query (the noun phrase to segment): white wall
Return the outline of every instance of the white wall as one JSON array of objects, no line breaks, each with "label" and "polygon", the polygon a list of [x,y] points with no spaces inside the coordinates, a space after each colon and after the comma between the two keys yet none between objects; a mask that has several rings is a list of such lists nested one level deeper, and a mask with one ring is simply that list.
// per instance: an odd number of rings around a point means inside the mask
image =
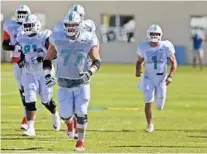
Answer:
[{"label": "white wall", "polygon": [[[128,1],[122,2],[115,1],[113,2],[100,2],[77,2],[85,7],[87,15],[96,22],[97,28],[98,30],[101,22],[100,15],[104,13],[113,14],[134,14],[136,21],[136,41],[137,43],[133,44],[121,43],[117,43],[101,44],[101,48],[102,60],[105,62],[110,62],[119,63],[117,62],[131,63],[135,62],[136,58],[136,45],[140,41],[146,37],[146,32],[147,28],[150,24],[155,23],[160,24],[164,32],[164,39],[168,39],[172,41],[175,45],[185,45],[187,48],[187,59],[188,63],[191,63],[191,55],[190,51],[191,47],[190,30],[190,15],[207,15],[207,2],[152,2],[126,2]],[[71,2],[48,2],[44,2],[37,1],[23,3],[28,4],[33,12],[40,12],[46,14],[47,24],[48,28],[52,28],[58,20],[62,20],[64,15],[68,10],[69,7],[75,3]],[[10,17],[17,6],[22,3],[16,1],[14,2],[7,2],[2,2],[2,12],[5,18]],[[207,53],[205,56],[205,61],[207,64]],[[204,47],[206,51],[207,49],[206,44]],[[97,30],[97,34],[99,37],[99,33]]]}]

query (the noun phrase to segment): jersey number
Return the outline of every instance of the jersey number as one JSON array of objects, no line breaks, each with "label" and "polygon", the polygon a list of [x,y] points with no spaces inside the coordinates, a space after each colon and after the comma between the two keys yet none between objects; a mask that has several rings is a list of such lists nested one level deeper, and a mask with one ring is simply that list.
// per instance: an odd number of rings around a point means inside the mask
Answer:
[{"label": "jersey number", "polygon": [[[67,65],[68,62],[72,52],[70,52],[72,51],[68,49],[64,49],[61,51],[61,55],[62,54],[66,55],[64,56],[64,60],[63,64],[64,66]],[[79,66],[77,65],[79,64],[81,60],[83,55],[80,53],[79,53],[75,62],[75,66]],[[79,51],[74,51],[77,52]]]},{"label": "jersey number", "polygon": [[37,47],[36,45],[25,45],[23,51],[24,49],[24,54],[26,54],[30,52],[32,48],[32,52],[33,51],[38,48]]},{"label": "jersey number", "polygon": [[153,56],[152,59],[154,63],[154,69],[157,69],[157,62],[158,64],[157,60],[157,56]]}]

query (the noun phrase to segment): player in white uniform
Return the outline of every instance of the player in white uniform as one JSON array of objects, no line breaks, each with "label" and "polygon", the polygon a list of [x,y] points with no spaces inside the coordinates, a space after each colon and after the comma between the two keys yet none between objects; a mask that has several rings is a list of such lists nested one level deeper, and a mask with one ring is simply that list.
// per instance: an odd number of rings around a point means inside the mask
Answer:
[{"label": "player in white uniform", "polygon": [[[81,23],[80,25],[81,29],[82,29],[89,32],[94,33],[95,36],[96,27],[94,21],[90,19],[84,19],[85,15],[85,11],[84,7],[78,4],[74,4],[69,10],[70,11],[74,11],[78,13],[81,17],[82,22]],[[75,118],[75,116],[73,116],[70,121],[69,120],[67,124],[66,122],[67,128],[68,128],[67,133],[70,139],[77,139],[77,132],[76,125],[77,127],[77,122]],[[64,29],[64,25],[62,21],[59,22],[55,25],[54,32],[62,31]],[[90,66],[91,62],[91,60],[89,57],[88,59],[88,63]],[[99,42],[97,47],[99,48]]]},{"label": "player in white uniform", "polygon": [[[166,40],[167,41],[161,41],[162,33],[160,26],[156,25],[151,25],[148,30],[147,32],[147,36],[148,40],[143,42],[138,45],[137,51],[138,55],[138,59],[136,65],[136,77],[140,77],[142,72],[141,72],[143,62],[145,65],[145,70],[142,77],[140,81],[139,87],[143,92],[146,104],[145,105],[145,112],[147,123],[147,127],[146,132],[150,132],[154,131],[154,126],[152,122],[152,105],[151,105],[155,97],[156,107],[161,110],[164,108],[166,97],[167,86],[172,82],[172,76],[175,72],[177,67],[177,64],[176,59],[174,54],[175,50],[173,45],[170,41]],[[169,73],[167,76],[167,62],[168,58],[171,64],[171,68]]]},{"label": "player in white uniform", "polygon": [[24,66],[24,71],[23,75],[24,80],[25,102],[26,109],[28,122],[28,128],[23,134],[27,136],[34,136],[36,135],[34,127],[35,116],[37,97],[38,93],[41,99],[41,103],[52,113],[53,117],[53,126],[57,132],[60,128],[60,119],[59,114],[56,110],[56,105],[52,98],[53,94],[53,88],[48,88],[46,84],[45,85],[44,71],[42,67],[43,58],[46,54],[49,44],[49,37],[51,34],[51,30],[41,30],[41,24],[37,17],[33,14],[28,15],[23,22],[23,28],[24,32],[17,35],[17,41],[18,45],[22,52],[21,59],[19,63],[19,67]]},{"label": "player in white uniform", "polygon": [[[87,127],[87,110],[90,99],[90,79],[93,74],[99,69],[101,63],[100,58],[99,52],[97,47],[98,43],[97,37],[92,33],[85,31],[81,30],[80,26],[81,22],[81,17],[77,12],[71,11],[64,17],[64,31],[54,32],[50,38],[50,44],[48,52],[43,63],[43,66],[45,70],[45,76],[48,87],[54,85],[54,78],[51,77],[51,61],[57,53],[57,66],[56,75],[58,79],[58,83],[59,87],[58,92],[58,97],[59,109],[60,115],[66,122],[70,120],[73,115],[75,114],[77,120],[78,136],[78,140],[76,144],[76,151],[84,151],[84,142],[85,134]],[[88,54],[92,61],[92,65],[88,69]],[[75,104],[75,110],[74,106]]]},{"label": "player in white uniform", "polygon": [[3,25],[4,33],[3,41],[2,45],[4,50],[12,51],[11,54],[11,61],[14,65],[13,66],[13,70],[16,81],[18,85],[19,90],[23,106],[24,106],[24,112],[25,112],[21,125],[21,129],[27,129],[27,123],[25,107],[25,102],[24,91],[22,81],[22,68],[19,68],[17,64],[17,61],[18,63],[20,57],[20,53],[16,50],[15,51],[16,37],[18,33],[18,32],[22,31],[22,30],[21,26],[24,19],[27,15],[31,14],[30,8],[26,5],[21,5],[16,9],[15,13],[16,21],[12,20],[6,20]]}]

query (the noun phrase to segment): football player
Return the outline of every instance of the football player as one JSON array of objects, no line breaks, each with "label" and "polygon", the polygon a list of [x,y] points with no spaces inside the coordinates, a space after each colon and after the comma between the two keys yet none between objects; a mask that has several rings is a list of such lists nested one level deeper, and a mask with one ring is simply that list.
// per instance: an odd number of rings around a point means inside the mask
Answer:
[{"label": "football player", "polygon": [[[43,66],[45,71],[46,85],[51,86],[55,84],[54,79],[51,75],[51,61],[57,53],[57,64],[56,75],[58,79],[58,87],[59,85],[58,94],[59,110],[61,118],[65,120],[66,124],[75,114],[77,121],[78,139],[76,143],[76,151],[85,151],[84,142],[85,134],[87,127],[88,121],[87,114],[87,110],[90,99],[90,79],[100,67],[101,63],[99,52],[97,47],[98,43],[98,40],[95,34],[93,33],[81,30],[81,23],[82,21],[80,16],[76,11],[71,11],[64,17],[64,31],[54,32],[50,38],[50,44],[48,52],[43,63]],[[92,61],[92,65],[88,68],[88,57],[89,55]]]},{"label": "football player", "polygon": [[22,103],[24,107],[24,116],[21,125],[21,129],[27,129],[27,123],[25,107],[25,99],[23,86],[22,81],[22,68],[19,68],[17,64],[17,61],[18,63],[20,57],[20,53],[16,50],[15,49],[16,39],[18,32],[22,31],[22,27],[21,29],[22,23],[27,15],[31,14],[30,8],[26,5],[21,5],[19,6],[18,6],[15,12],[15,16],[16,20],[6,20],[3,25],[4,33],[3,37],[3,41],[2,45],[4,50],[12,51],[11,54],[11,61],[13,64],[13,70],[16,81],[17,82],[21,98]]},{"label": "football player", "polygon": [[41,30],[41,23],[35,14],[29,14],[25,19],[23,23],[23,32],[18,34],[17,39],[18,48],[21,49],[22,53],[20,61],[18,63],[20,68],[24,66],[24,71],[23,76],[24,80],[25,100],[26,114],[27,112],[28,128],[23,134],[27,136],[34,136],[36,135],[34,126],[36,106],[37,97],[38,93],[41,99],[41,103],[46,107],[46,109],[50,111],[53,116],[53,126],[56,131],[59,131],[60,127],[60,119],[59,114],[56,110],[56,105],[53,99],[53,89],[48,87],[45,82],[44,72],[42,66],[43,58],[46,54],[49,44],[49,36],[53,33],[49,30]]},{"label": "football player", "polygon": [[[74,4],[69,10],[70,11],[74,11],[78,13],[81,17],[82,22],[81,23],[80,25],[81,29],[95,34],[96,28],[95,24],[92,20],[88,19],[85,19],[85,10],[83,6],[78,4]],[[70,122],[69,120],[67,124],[66,122],[67,128],[67,133],[69,138],[72,139],[77,139],[77,128],[76,130],[77,122],[75,116],[72,116]],[[62,31],[62,30],[64,26],[63,22],[61,21],[62,22],[58,22],[55,26],[54,31]],[[89,56],[88,58],[88,63],[89,67],[91,64],[91,60]],[[99,41],[98,43],[98,51],[99,49]]]},{"label": "football player", "polygon": [[[155,97],[156,107],[161,110],[165,107],[164,106],[166,98],[167,87],[172,81],[173,74],[175,73],[177,66],[177,64],[175,56],[175,50],[173,45],[170,41],[166,40],[167,41],[161,41],[162,35],[163,34],[161,29],[160,26],[154,24],[150,26],[147,32],[147,36],[148,40],[141,42],[138,46],[137,51],[138,55],[138,59],[136,65],[136,77],[140,77],[141,76],[142,64],[145,63],[145,70],[142,77],[140,82],[139,87],[143,92],[145,100],[145,112],[147,123],[147,127],[146,131],[149,132],[153,132],[154,130],[154,126],[152,122],[152,103]],[[167,76],[167,63],[168,59],[170,61],[171,65],[170,71]]]}]

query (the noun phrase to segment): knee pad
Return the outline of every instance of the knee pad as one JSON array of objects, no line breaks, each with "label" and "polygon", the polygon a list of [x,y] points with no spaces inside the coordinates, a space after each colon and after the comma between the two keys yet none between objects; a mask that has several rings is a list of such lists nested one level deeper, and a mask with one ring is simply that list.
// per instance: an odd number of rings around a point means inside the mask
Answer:
[{"label": "knee pad", "polygon": [[56,105],[55,100],[54,102],[52,98],[51,101],[46,103],[42,103],[44,102],[41,103],[53,114],[55,114],[56,110]]},{"label": "knee pad", "polygon": [[25,103],[26,112],[27,111],[36,111],[36,104],[35,106],[36,102],[28,102],[30,103]]},{"label": "knee pad", "polygon": [[88,119],[87,115],[82,116],[78,116],[80,115],[75,114],[77,121],[77,126],[78,128],[82,128],[83,129],[87,127]]},{"label": "knee pad", "polygon": [[63,117],[60,116],[60,117],[63,121],[68,122],[72,120],[72,116],[67,118]]}]

